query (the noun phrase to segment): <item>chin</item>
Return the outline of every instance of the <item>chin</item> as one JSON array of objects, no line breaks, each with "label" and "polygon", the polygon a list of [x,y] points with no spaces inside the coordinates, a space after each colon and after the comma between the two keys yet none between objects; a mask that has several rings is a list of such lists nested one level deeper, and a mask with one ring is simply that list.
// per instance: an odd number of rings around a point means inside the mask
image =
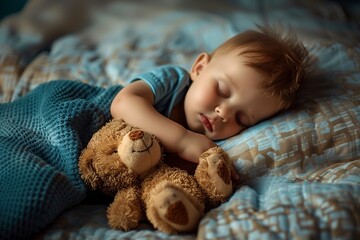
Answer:
[{"label": "chin", "polygon": [[206,132],[202,125],[189,125],[188,123],[188,129],[196,133],[202,134],[207,136],[208,137],[209,137],[207,131]]},{"label": "chin", "polygon": [[222,139],[218,137],[213,135],[214,134],[208,133],[203,134],[209,138],[209,139],[214,140],[220,140]]}]

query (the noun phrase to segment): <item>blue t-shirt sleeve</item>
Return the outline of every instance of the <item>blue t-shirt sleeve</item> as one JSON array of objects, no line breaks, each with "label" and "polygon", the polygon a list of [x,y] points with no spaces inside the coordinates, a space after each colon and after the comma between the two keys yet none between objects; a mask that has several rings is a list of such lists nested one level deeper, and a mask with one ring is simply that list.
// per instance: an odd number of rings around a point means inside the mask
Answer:
[{"label": "blue t-shirt sleeve", "polygon": [[142,80],[146,82],[150,87],[154,95],[154,106],[157,110],[159,112],[165,116],[169,117],[171,112],[173,108],[185,95],[188,88],[190,84],[190,77],[187,71],[180,67],[170,65],[166,65],[154,69],[148,72],[140,74],[131,79],[130,82],[133,82],[137,80]]}]

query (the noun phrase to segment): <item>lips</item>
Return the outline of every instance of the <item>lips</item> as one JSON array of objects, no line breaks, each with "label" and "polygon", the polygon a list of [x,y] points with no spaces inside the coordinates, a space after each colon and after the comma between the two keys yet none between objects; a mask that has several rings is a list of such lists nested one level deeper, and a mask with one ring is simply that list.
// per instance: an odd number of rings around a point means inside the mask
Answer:
[{"label": "lips", "polygon": [[200,115],[200,120],[201,122],[207,130],[211,132],[213,131],[213,127],[209,120],[205,115],[201,114]]}]

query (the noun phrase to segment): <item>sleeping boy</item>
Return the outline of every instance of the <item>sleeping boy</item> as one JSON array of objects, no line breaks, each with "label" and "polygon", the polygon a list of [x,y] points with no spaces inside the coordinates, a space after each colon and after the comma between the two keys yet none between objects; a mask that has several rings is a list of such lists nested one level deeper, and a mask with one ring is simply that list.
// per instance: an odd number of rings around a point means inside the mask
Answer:
[{"label": "sleeping boy", "polygon": [[[111,114],[113,118],[121,118],[132,125],[142,128],[158,137],[165,150],[176,155],[185,160],[197,163],[200,155],[211,147],[215,146],[214,140],[219,140],[231,137],[252,126],[278,113],[287,109],[292,105],[301,83],[304,79],[308,53],[304,46],[293,36],[282,36],[272,29],[259,26],[259,31],[251,30],[243,32],[231,38],[222,44],[210,54],[202,53],[197,56],[189,72],[179,67],[173,66],[163,66],[137,76],[117,94],[111,105]],[[238,177],[233,172],[233,177]]]}]

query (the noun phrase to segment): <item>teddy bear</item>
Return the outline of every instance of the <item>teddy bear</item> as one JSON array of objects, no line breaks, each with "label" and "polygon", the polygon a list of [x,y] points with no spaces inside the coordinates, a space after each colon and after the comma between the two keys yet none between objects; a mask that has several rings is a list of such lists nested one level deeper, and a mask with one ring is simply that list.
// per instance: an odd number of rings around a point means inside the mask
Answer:
[{"label": "teddy bear", "polygon": [[92,136],[87,146],[82,152],[79,158],[79,169],[81,177],[91,189],[114,195],[114,201],[108,206],[107,215],[109,225],[114,228],[126,231],[136,228],[145,216],[156,229],[168,233],[175,233],[190,232],[196,230],[201,218],[207,210],[217,206],[226,200],[233,191],[233,186],[230,171],[230,160],[225,152],[219,147],[210,148],[200,156],[199,162],[193,176],[184,170],[167,165],[163,160],[163,149],[156,137],[138,128],[131,126],[123,121],[112,119]]}]

